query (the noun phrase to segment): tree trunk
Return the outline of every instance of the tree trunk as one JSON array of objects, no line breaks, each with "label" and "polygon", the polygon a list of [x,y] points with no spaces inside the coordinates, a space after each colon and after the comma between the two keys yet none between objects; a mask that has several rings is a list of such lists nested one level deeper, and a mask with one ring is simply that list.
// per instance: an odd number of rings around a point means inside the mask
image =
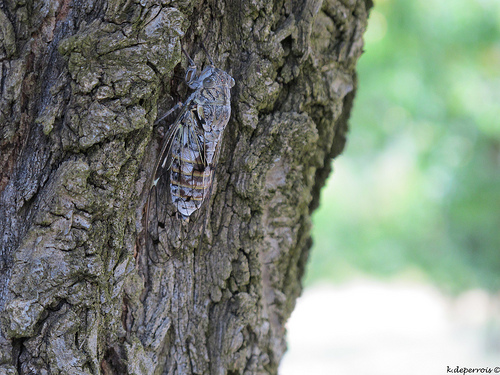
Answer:
[{"label": "tree trunk", "polygon": [[[317,206],[320,189],[330,170],[330,160],[342,151],[356,83],[354,67],[360,55],[370,0],[196,1],[127,1],[123,0],[65,1],[4,0],[0,7],[1,111],[0,169],[1,247],[0,304],[2,330],[0,338],[0,374],[274,374],[285,349],[285,323],[301,290],[301,281],[310,246],[310,215]],[[230,73],[237,83],[232,90],[232,117],[225,132],[207,217],[201,246],[197,235],[180,244],[174,255],[162,257],[158,250],[177,233],[159,222],[162,233],[149,254],[144,226],[144,210],[150,178],[161,138],[153,124],[156,118],[189,93],[184,83],[176,77],[183,74],[186,65],[181,44],[200,67],[205,60],[202,45],[209,51],[217,66]]]}]

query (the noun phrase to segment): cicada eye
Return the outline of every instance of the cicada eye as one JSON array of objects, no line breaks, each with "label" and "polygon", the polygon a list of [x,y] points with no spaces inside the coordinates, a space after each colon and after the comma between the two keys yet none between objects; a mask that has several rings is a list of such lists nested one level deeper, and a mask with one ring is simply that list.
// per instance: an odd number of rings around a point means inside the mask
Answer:
[{"label": "cicada eye", "polygon": [[189,67],[186,72],[185,81],[186,81],[188,85],[195,79],[196,75],[196,67]]},{"label": "cicada eye", "polygon": [[206,78],[203,81],[203,86],[206,87],[213,87],[214,85],[214,80],[211,76]]}]

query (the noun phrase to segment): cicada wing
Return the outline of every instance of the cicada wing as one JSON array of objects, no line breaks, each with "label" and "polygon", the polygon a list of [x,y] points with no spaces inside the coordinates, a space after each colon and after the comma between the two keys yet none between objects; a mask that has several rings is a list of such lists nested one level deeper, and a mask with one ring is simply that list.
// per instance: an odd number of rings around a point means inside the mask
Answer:
[{"label": "cicada wing", "polygon": [[[153,174],[150,193],[148,198],[146,214],[147,218],[148,249],[149,258],[155,262],[165,261],[174,254],[193,246],[191,243],[193,239],[193,229],[197,219],[197,211],[203,202],[196,195],[199,190],[199,169],[205,169],[203,141],[203,134],[194,117],[190,105],[187,101],[176,121],[171,127],[163,144]],[[193,199],[179,199],[180,190],[189,191]]]},{"label": "cicada wing", "polygon": [[166,218],[168,214],[170,191],[169,193],[170,179],[170,175],[169,171],[172,161],[172,157],[171,152],[175,139],[179,137],[182,131],[182,119],[186,111],[185,106],[174,123],[169,127],[168,131],[163,140],[159,155],[156,162],[149,183],[148,181],[149,189],[145,211],[144,220],[146,250],[150,259],[155,262],[159,262],[163,258],[168,258],[169,251],[164,245],[165,241],[160,241],[165,235],[164,231]]},{"label": "cicada wing", "polygon": [[168,185],[168,172],[163,175],[162,174],[156,184],[152,186],[147,199],[145,216],[146,224],[145,228],[146,238],[146,251],[150,259],[155,263],[160,263],[168,259],[170,252],[163,244],[165,215],[168,205],[165,200],[167,189],[164,187]]},{"label": "cicada wing", "polygon": [[181,248],[195,248],[200,226],[200,216],[206,206],[207,176],[210,170],[207,168],[204,132],[197,119],[191,111],[192,116],[186,122],[187,126],[183,129],[183,137],[182,141],[183,149],[178,150],[177,166],[180,171],[184,171],[178,182],[189,198],[180,199],[175,202],[175,207],[178,213],[179,220],[180,239],[182,243]]},{"label": "cicada wing", "polygon": [[209,188],[200,210],[198,210],[198,214],[196,222],[196,230],[193,230],[197,233],[198,243],[198,250],[200,251],[203,245],[204,237],[207,237],[207,241],[211,243],[211,236],[212,228],[208,228],[208,222],[210,217],[212,204],[211,202],[214,189],[214,184],[222,142],[220,140],[216,145],[214,156],[211,163],[206,166],[210,168],[210,172]]},{"label": "cicada wing", "polygon": [[194,111],[190,111],[190,118],[186,120],[181,141],[182,149],[173,149],[176,159],[173,165],[172,171],[183,171],[181,175],[175,177],[176,181],[171,185],[176,185],[177,190],[184,189],[184,199],[175,198],[174,204],[179,220],[171,226],[177,225],[180,242],[179,246],[185,250],[198,248],[203,236],[212,189],[213,173],[213,163],[208,163],[215,158],[207,158],[208,140],[205,138],[206,134],[199,120],[194,113]]}]

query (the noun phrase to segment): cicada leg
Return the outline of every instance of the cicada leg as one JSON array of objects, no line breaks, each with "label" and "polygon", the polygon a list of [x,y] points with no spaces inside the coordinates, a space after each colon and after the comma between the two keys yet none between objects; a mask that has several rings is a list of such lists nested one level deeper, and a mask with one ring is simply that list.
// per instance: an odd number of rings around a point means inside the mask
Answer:
[{"label": "cicada leg", "polygon": [[155,126],[158,124],[173,113],[175,111],[183,105],[183,103],[182,102],[178,102],[177,104],[168,111],[160,118],[155,121],[154,126]]},{"label": "cicada leg", "polygon": [[214,61],[212,59],[205,46],[202,42],[201,45],[210,62],[212,66],[215,66]]}]

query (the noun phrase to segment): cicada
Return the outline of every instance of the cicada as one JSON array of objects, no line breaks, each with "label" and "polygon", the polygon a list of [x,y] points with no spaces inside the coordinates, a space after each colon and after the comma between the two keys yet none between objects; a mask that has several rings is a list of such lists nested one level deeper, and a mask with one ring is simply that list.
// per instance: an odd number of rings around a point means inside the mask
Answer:
[{"label": "cicada", "polygon": [[[199,73],[194,62],[183,49],[184,53],[189,61],[189,66],[186,71],[185,80],[188,87],[193,90],[185,102],[176,106],[155,123],[160,122],[176,109],[180,107],[180,111],[175,120],[169,127],[162,144],[150,181],[150,186],[146,209],[146,234],[150,232],[150,225],[157,225],[161,220],[155,215],[162,210],[158,206],[165,207],[169,205],[174,208],[176,219],[183,226],[209,201],[214,177],[214,173],[219,157],[223,134],[231,114],[231,95],[230,90],[235,84],[234,79],[226,72],[216,67],[211,58],[207,53],[210,64]],[[151,207],[154,200],[155,214],[151,213]],[[155,220],[150,218],[156,216]]]}]

